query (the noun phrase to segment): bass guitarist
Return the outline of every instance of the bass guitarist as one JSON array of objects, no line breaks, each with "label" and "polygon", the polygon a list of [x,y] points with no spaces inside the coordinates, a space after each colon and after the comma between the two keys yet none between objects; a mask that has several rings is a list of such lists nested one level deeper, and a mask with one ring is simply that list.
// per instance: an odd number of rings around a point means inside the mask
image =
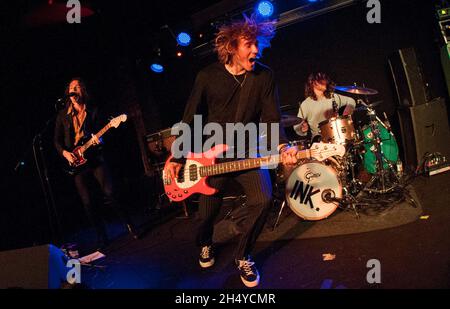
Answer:
[{"label": "bass guitarist", "polygon": [[89,96],[85,84],[81,78],[72,78],[65,89],[65,97],[67,98],[66,107],[57,114],[54,136],[54,144],[58,153],[66,160],[68,165],[74,165],[78,157],[71,151],[77,146],[81,144],[88,139],[91,139],[96,146],[89,150],[87,162],[74,174],[74,183],[90,223],[95,229],[97,233],[97,248],[104,248],[109,242],[106,230],[98,210],[93,204],[92,190],[89,185],[89,178],[92,177],[96,179],[103,194],[105,203],[114,210],[121,220],[125,222],[128,232],[137,240],[138,234],[132,224],[127,214],[118,202],[114,193],[113,184],[110,171],[101,153],[100,140],[93,133],[97,132],[99,125],[99,116],[97,108],[89,104]]},{"label": "bass guitarist", "polygon": [[[244,19],[221,27],[215,39],[215,47],[219,61],[201,70],[198,74],[183,116],[183,123],[192,125],[195,114],[205,114],[208,123],[218,123],[224,125],[228,123],[280,123],[280,114],[277,93],[273,71],[256,61],[264,47],[268,46],[274,35],[275,26],[274,22],[259,22],[253,17]],[[222,201],[224,183],[231,179],[236,180],[242,187],[247,197],[245,219],[242,225],[242,231],[234,256],[235,263],[242,282],[249,288],[259,285],[260,275],[250,255],[254,244],[265,223],[272,196],[272,189],[268,170],[259,169],[219,176],[210,177],[208,185],[220,191],[215,195],[200,195],[199,213],[201,221],[198,229],[196,242],[200,248],[199,263],[202,268],[212,267],[215,262],[214,250],[212,241],[214,222],[219,212]],[[282,153],[282,161],[286,163],[295,163],[296,149],[283,144],[278,147]],[[169,177],[175,178],[182,166],[180,162],[170,162],[163,173]],[[279,140],[283,143],[287,142],[281,127]]]}]

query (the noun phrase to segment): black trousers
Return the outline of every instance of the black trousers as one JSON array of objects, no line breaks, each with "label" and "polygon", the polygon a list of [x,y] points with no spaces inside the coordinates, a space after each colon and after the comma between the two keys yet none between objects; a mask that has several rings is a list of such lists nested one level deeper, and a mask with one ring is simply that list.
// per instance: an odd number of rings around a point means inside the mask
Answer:
[{"label": "black trousers", "polygon": [[75,185],[82,202],[86,214],[91,225],[96,229],[99,239],[103,240],[107,240],[107,235],[106,230],[100,215],[98,207],[95,207],[92,194],[93,189],[90,185],[90,178],[94,178],[98,183],[103,195],[103,203],[108,206],[115,212],[117,216],[127,224],[130,223],[129,217],[119,203],[114,193],[113,183],[112,181],[111,174],[108,167],[104,162],[94,167],[90,167],[85,169],[76,175],[74,178]]},{"label": "black trousers", "polygon": [[211,196],[201,195],[199,202],[199,214],[201,222],[199,228],[196,240],[198,246],[204,246],[211,245],[214,228],[214,223],[222,204],[223,194],[221,191],[226,182],[233,178],[241,185],[247,197],[246,204],[244,208],[244,216],[242,224],[242,232],[235,253],[235,259],[241,260],[251,252],[256,241],[264,226],[271,203],[272,195],[272,189],[269,171],[264,169],[252,170],[231,175],[223,176],[217,176],[209,178],[209,185],[219,190],[217,194]]}]

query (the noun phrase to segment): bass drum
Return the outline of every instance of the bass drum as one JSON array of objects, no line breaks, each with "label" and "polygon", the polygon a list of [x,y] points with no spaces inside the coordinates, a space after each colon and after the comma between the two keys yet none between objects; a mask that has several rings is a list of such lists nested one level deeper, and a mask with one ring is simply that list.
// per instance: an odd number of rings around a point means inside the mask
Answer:
[{"label": "bass drum", "polygon": [[338,206],[338,202],[327,201],[324,199],[331,198],[342,198],[342,186],[337,173],[332,167],[316,161],[310,161],[296,168],[289,177],[286,186],[286,200],[292,211],[301,218],[314,221],[326,218],[332,214]]}]

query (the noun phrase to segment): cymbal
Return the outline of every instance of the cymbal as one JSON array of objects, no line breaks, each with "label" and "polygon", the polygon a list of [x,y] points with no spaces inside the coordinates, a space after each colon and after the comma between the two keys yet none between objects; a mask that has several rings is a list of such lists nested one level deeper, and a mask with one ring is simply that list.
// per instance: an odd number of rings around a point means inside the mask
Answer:
[{"label": "cymbal", "polygon": [[370,104],[362,105],[354,109],[357,111],[366,110],[369,108],[372,108],[379,105],[384,101],[381,100],[379,101],[377,101]]},{"label": "cymbal", "polygon": [[358,95],[374,95],[378,93],[378,91],[373,89],[360,87],[354,85],[352,86],[335,86],[335,90],[336,90],[353,94]]},{"label": "cymbal", "polygon": [[299,108],[297,104],[297,106],[289,105],[282,105],[284,106],[280,106],[280,110],[283,112],[287,112],[293,110],[294,110],[298,111],[298,107]]},{"label": "cymbal", "polygon": [[280,124],[284,127],[290,127],[299,124],[303,121],[303,119],[295,116],[289,115],[281,115]]}]

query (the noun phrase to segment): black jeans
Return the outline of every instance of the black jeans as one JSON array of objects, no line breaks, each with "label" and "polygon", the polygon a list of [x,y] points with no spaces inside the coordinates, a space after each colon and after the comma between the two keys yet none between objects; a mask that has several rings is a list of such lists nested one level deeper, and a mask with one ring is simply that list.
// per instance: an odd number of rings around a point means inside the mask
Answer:
[{"label": "black jeans", "polygon": [[221,190],[226,182],[232,178],[236,180],[242,187],[247,197],[246,204],[244,208],[244,220],[242,224],[242,233],[240,236],[239,242],[235,252],[235,259],[240,260],[247,256],[251,251],[255,243],[265,224],[272,199],[272,189],[270,177],[268,170],[261,169],[259,170],[253,170],[227,176],[218,176],[209,178],[209,185],[219,190],[217,194],[211,196],[205,195],[201,195],[199,203],[199,213],[201,222],[199,228],[197,236],[197,246],[204,246],[211,245],[215,220],[220,211],[223,197]]},{"label": "black jeans", "polygon": [[89,184],[90,183],[89,178],[93,176],[98,183],[103,194],[103,203],[114,210],[117,216],[127,224],[130,223],[129,217],[118,202],[114,194],[113,184],[110,171],[105,163],[102,163],[96,166],[88,168],[75,175],[74,182],[88,218],[91,225],[96,229],[99,239],[106,241],[107,239],[107,232],[99,214],[98,208],[94,205],[91,192],[93,191]]}]

